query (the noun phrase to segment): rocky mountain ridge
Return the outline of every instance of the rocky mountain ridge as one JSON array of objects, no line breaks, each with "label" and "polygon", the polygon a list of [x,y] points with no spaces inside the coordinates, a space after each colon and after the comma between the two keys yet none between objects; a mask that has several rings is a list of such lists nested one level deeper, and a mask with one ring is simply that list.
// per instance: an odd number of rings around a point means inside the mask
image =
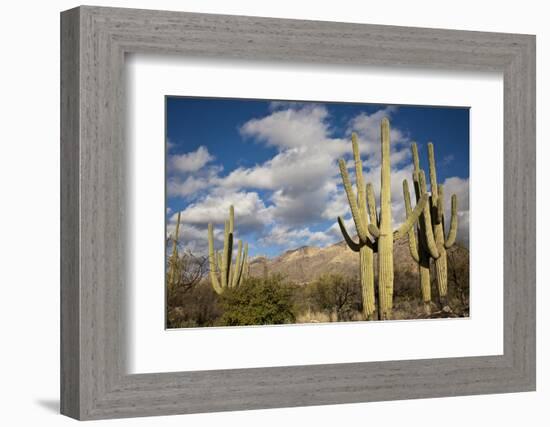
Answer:
[{"label": "rocky mountain ridge", "polygon": [[[304,246],[294,249],[288,250],[279,256],[273,258],[261,257],[254,258],[250,264],[250,275],[256,277],[262,277],[266,275],[281,274],[290,281],[300,284],[308,283],[315,280],[324,274],[334,273],[347,277],[357,277],[359,273],[359,255],[350,250],[344,240],[326,247]],[[396,273],[417,273],[418,267],[410,255],[406,237],[394,243],[394,266]],[[469,263],[469,250],[456,243],[448,252],[452,263]],[[375,266],[377,261],[375,253]]]}]

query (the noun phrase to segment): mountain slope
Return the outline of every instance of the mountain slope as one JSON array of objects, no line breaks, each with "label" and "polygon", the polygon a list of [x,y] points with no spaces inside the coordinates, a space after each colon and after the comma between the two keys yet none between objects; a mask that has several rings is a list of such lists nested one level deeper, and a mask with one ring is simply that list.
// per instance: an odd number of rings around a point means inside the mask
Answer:
[{"label": "mountain slope", "polygon": [[[250,268],[250,276],[261,277],[266,274],[282,274],[290,281],[301,284],[313,281],[324,274],[333,273],[348,277],[357,277],[359,270],[359,255],[350,250],[344,241],[323,248],[307,246],[287,251],[281,255],[271,259],[264,257],[258,257],[251,261]],[[407,238],[394,242],[394,268],[397,275],[401,273],[416,273],[418,268],[409,253]],[[469,250],[457,244],[448,251],[453,262],[462,265],[469,263]],[[375,266],[377,261],[375,254]]]}]

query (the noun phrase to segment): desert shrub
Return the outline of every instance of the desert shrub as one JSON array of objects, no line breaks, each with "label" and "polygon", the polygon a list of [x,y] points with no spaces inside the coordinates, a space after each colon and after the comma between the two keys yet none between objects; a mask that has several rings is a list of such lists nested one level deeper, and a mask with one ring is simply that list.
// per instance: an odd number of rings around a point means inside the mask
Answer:
[{"label": "desert shrub", "polygon": [[239,287],[226,290],[220,297],[220,303],[223,313],[219,321],[220,325],[229,326],[279,324],[292,323],[296,320],[293,310],[292,297],[293,287],[284,283],[281,276],[271,276],[267,278],[258,278],[250,277]]},{"label": "desert shrub", "polygon": [[394,297],[396,298],[403,297],[409,299],[422,299],[419,278],[418,272],[414,272],[406,270],[395,270],[394,275]]},{"label": "desert shrub", "polygon": [[309,296],[312,310],[327,313],[330,317],[333,313],[338,321],[346,321],[353,320],[355,313],[361,309],[361,289],[358,281],[335,274],[322,275],[318,280],[308,286]]},{"label": "desert shrub", "polygon": [[203,281],[192,288],[185,291],[175,292],[169,294],[167,304],[167,328],[195,327],[210,326],[215,325],[221,313],[217,296],[212,287],[208,281]]},{"label": "desert shrub", "polygon": [[448,290],[449,302],[454,312],[460,316],[469,316],[469,261],[467,257],[461,257],[456,255],[457,248],[455,246],[448,251]]}]

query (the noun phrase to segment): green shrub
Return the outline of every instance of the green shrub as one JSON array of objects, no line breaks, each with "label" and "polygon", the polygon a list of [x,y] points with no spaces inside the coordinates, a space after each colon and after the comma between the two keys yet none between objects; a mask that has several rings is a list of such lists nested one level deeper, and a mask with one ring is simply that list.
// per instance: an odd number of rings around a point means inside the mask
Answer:
[{"label": "green shrub", "polygon": [[220,303],[223,313],[219,321],[220,325],[228,326],[251,325],[260,325],[293,323],[295,319],[292,302],[292,287],[282,282],[282,276],[272,276],[268,278],[248,278],[240,287],[227,289],[220,297]]}]

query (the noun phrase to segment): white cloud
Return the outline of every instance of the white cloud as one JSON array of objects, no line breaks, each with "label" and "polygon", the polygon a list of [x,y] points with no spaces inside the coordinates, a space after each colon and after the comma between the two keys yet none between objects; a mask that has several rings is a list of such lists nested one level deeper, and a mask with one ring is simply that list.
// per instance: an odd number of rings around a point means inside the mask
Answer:
[{"label": "white cloud", "polygon": [[298,109],[292,109],[278,110],[263,118],[250,120],[241,127],[241,133],[245,136],[252,137],[265,142],[269,145],[281,148],[297,148],[302,147],[306,144],[314,143],[318,144],[325,140],[328,130],[326,122],[328,111],[323,106],[308,106]]},{"label": "white cloud", "polygon": [[207,180],[203,178],[196,178],[192,176],[188,176],[183,182],[177,179],[169,179],[167,183],[167,192],[169,197],[177,196],[184,197],[193,194],[198,191],[208,187],[209,184]]},{"label": "white cloud", "polygon": [[[178,243],[178,248],[180,252],[189,251],[196,255],[206,255],[208,251],[208,234],[206,226],[200,226],[192,225],[182,222],[180,225]],[[167,223],[166,230],[166,238],[173,238],[175,234],[176,222],[173,216]],[[215,240],[219,245],[223,240],[223,233],[216,229]],[[167,247],[168,254],[171,253],[172,247],[172,242]]]},{"label": "white cloud", "polygon": [[200,146],[196,151],[183,154],[173,154],[168,156],[168,167],[178,172],[188,173],[197,171],[201,169],[208,163],[215,159],[214,158],[205,146]]},{"label": "white cloud", "polygon": [[260,239],[260,243],[267,246],[274,245],[283,245],[288,248],[306,245],[324,246],[324,245],[335,242],[335,237],[323,231],[311,231],[308,227],[300,228],[291,228],[283,226],[274,226],[268,235]]},{"label": "white cloud", "polygon": [[[273,215],[281,225],[294,226],[317,221],[323,218],[325,207],[330,201],[335,186],[334,177],[338,175],[337,158],[351,150],[349,141],[331,137],[327,122],[328,112],[324,107],[316,105],[285,104],[272,105],[273,112],[265,117],[247,122],[241,128],[241,133],[269,146],[277,147],[278,152],[274,157],[263,163],[249,168],[238,168],[221,180],[220,186],[233,189],[262,189],[272,191],[269,201],[273,204]],[[287,108],[280,111],[281,106]]]},{"label": "white cloud", "polygon": [[272,221],[271,209],[267,207],[256,192],[234,192],[220,191],[209,194],[196,202],[189,204],[181,213],[181,220],[186,223],[206,226],[209,222],[218,225],[223,225],[226,219],[228,219],[230,206],[233,205],[235,212],[235,228],[236,234],[259,230]]},{"label": "white cloud", "polygon": [[195,199],[200,196],[201,190],[208,189],[215,189],[220,179],[218,174],[224,169],[219,165],[210,165],[199,170],[191,174],[178,174],[170,176],[167,181],[167,193],[169,197],[183,197],[191,199]]},{"label": "white cloud", "polygon": [[[368,168],[375,167],[380,164],[381,158],[381,146],[380,141],[381,135],[380,123],[383,117],[390,118],[397,111],[397,107],[389,107],[379,110],[371,114],[361,113],[350,120],[348,128],[348,134],[355,132],[358,137],[363,164]],[[392,127],[390,122],[391,161],[392,167],[396,166],[410,160],[411,155],[410,150],[410,140],[407,135],[395,127]]]},{"label": "white cloud", "polygon": [[335,159],[321,150],[314,150],[308,147],[299,147],[285,150],[277,154],[271,159],[260,165],[250,168],[238,168],[228,175],[220,184],[225,187],[241,188],[245,187],[267,189],[273,190],[283,188],[290,188],[310,190],[319,186],[334,173]]},{"label": "white cloud", "polygon": [[[239,167],[222,177],[222,165],[208,164],[215,159],[204,146],[194,152],[170,157],[173,170],[182,173],[171,176],[167,186],[169,196],[185,197],[190,202],[182,212],[182,222],[190,240],[189,244],[204,251],[207,244],[207,223],[215,223],[216,237],[219,246],[223,235],[223,223],[228,216],[229,205],[234,204],[236,236],[252,232],[251,245],[255,241],[260,245],[284,245],[288,248],[303,245],[327,245],[343,239],[335,218],[344,216],[350,234],[355,234],[355,227],[350,216],[347,198],[343,189],[337,161],[341,156],[346,160],[351,180],[355,181],[350,135],[353,130],[358,134],[366,182],[373,183],[379,207],[380,171],[380,120],[395,113],[396,108],[390,107],[369,115],[362,113],[350,120],[344,138],[335,138],[330,131],[328,111],[324,106],[285,102],[274,102],[270,107],[270,113],[264,117],[251,120],[240,127],[241,135],[276,149],[277,153],[270,159],[251,167]],[[407,179],[414,200],[409,137],[401,129],[391,128],[391,153],[392,171],[391,178],[394,227],[398,227],[405,217],[402,187],[402,179]],[[450,194],[456,192],[459,200],[459,240],[467,244],[468,224],[468,179],[450,178],[445,181],[447,205],[450,210]],[[333,222],[325,231],[311,231],[311,227],[328,220]],[[176,220],[173,215],[170,224]]]},{"label": "white cloud", "polygon": [[446,233],[448,232],[448,227],[450,226],[451,210],[451,198],[452,194],[456,194],[457,198],[458,222],[457,241],[469,247],[469,178],[464,179],[457,177],[449,177],[444,182],[445,216],[446,222],[445,224],[447,228]]}]

